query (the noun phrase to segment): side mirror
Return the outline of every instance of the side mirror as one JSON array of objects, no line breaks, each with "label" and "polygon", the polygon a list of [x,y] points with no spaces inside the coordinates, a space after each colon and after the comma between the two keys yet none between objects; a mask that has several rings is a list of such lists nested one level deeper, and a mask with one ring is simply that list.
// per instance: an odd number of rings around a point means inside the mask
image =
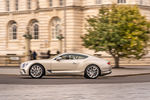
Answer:
[{"label": "side mirror", "polygon": [[58,61],[62,60],[62,57],[58,57],[57,59],[56,57],[56,61]]}]

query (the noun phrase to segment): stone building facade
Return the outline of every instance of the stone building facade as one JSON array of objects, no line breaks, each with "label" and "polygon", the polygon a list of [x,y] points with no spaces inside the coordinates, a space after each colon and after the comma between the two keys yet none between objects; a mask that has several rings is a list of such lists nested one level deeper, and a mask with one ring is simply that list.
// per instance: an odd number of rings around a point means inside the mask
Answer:
[{"label": "stone building facade", "polygon": [[64,0],[10,0],[0,0],[0,51],[0,55],[12,54],[23,55],[25,51],[25,39],[23,36],[26,32],[28,27],[33,38],[31,41],[31,50],[35,50],[38,52],[45,52],[50,49],[52,53],[56,53],[57,50],[59,50],[59,43],[57,38],[56,37],[60,34],[61,34],[65,37],[62,44],[63,50],[68,52],[72,51],[77,52],[82,52],[89,53],[89,50],[84,48],[82,45],[82,41],[80,37],[87,32],[85,30],[86,23],[85,18],[90,15],[95,15],[98,13],[98,9],[103,5],[109,5],[115,3],[119,4],[138,5],[140,9],[142,14],[147,17],[148,20],[150,20],[150,0]]}]

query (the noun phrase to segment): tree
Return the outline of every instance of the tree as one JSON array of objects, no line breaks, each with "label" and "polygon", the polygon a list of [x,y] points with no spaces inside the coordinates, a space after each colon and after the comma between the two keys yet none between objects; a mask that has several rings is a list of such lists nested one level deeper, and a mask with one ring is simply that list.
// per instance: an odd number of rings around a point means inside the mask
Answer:
[{"label": "tree", "polygon": [[118,68],[119,66],[119,62],[120,58],[126,57],[127,58],[134,58],[139,59],[146,54],[146,50],[147,44],[149,38],[148,37],[149,23],[144,16],[141,15],[137,6],[117,5],[113,5],[110,7],[102,7],[99,11],[98,15],[87,18],[88,25],[87,32],[82,38],[83,42],[83,45],[87,48],[95,50],[96,52],[101,51],[105,51],[109,53],[114,59],[115,63],[115,67]]}]

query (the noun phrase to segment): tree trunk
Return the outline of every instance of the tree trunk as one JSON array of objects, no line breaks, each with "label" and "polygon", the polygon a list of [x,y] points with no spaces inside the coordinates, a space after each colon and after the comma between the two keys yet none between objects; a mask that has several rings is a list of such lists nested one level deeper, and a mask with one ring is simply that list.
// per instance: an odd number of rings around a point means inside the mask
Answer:
[{"label": "tree trunk", "polygon": [[119,65],[119,57],[114,57],[115,65],[114,67],[117,68],[121,67]]}]

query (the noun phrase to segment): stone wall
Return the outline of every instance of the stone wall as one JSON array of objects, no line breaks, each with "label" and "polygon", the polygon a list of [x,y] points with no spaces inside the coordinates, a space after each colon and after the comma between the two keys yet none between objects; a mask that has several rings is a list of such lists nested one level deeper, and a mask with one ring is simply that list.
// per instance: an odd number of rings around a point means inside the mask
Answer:
[{"label": "stone wall", "polygon": [[[0,0],[0,51],[0,55],[11,54],[16,54],[23,55],[25,50],[25,41],[23,35],[25,34],[26,28],[31,20],[34,19],[38,20],[40,29],[39,34],[40,39],[31,41],[31,50],[35,50],[39,53],[43,51],[51,50],[53,54],[54,53],[59,49],[58,39],[51,39],[51,35],[50,24],[52,18],[57,16],[61,19],[62,31],[62,35],[64,32],[64,8],[63,6],[59,6],[59,0],[53,0],[53,7],[49,7],[49,5],[48,0],[39,0],[39,7],[37,10],[37,4],[36,0],[30,0],[32,1],[31,6],[32,4],[31,10],[27,9],[27,0],[19,0],[19,10],[15,12],[14,1],[16,0],[10,0],[10,10],[8,13],[6,10],[6,4],[4,0]],[[86,34],[86,29],[85,31],[86,26],[86,22],[85,18],[90,15],[95,15],[98,13],[98,9],[102,6],[100,5],[105,5],[115,3],[118,1],[116,0],[102,0],[102,4],[95,4],[96,0],[67,0],[66,3],[67,7],[66,8],[66,28],[67,26],[66,34],[67,32],[66,39],[67,43],[66,47],[67,51],[80,52],[88,53],[93,54],[94,52],[83,47],[82,45],[82,41],[80,37],[84,34]],[[8,22],[12,20],[13,20],[17,22],[18,30],[18,40],[9,40],[8,35]],[[147,19],[150,20],[150,6],[146,6],[144,5],[149,5],[150,1],[148,0],[143,0],[143,3],[140,7],[139,5],[142,15],[146,16]],[[140,0],[127,0],[127,4],[139,4]],[[64,49],[64,42],[63,40],[63,51]],[[101,53],[105,55],[107,53]]]}]

